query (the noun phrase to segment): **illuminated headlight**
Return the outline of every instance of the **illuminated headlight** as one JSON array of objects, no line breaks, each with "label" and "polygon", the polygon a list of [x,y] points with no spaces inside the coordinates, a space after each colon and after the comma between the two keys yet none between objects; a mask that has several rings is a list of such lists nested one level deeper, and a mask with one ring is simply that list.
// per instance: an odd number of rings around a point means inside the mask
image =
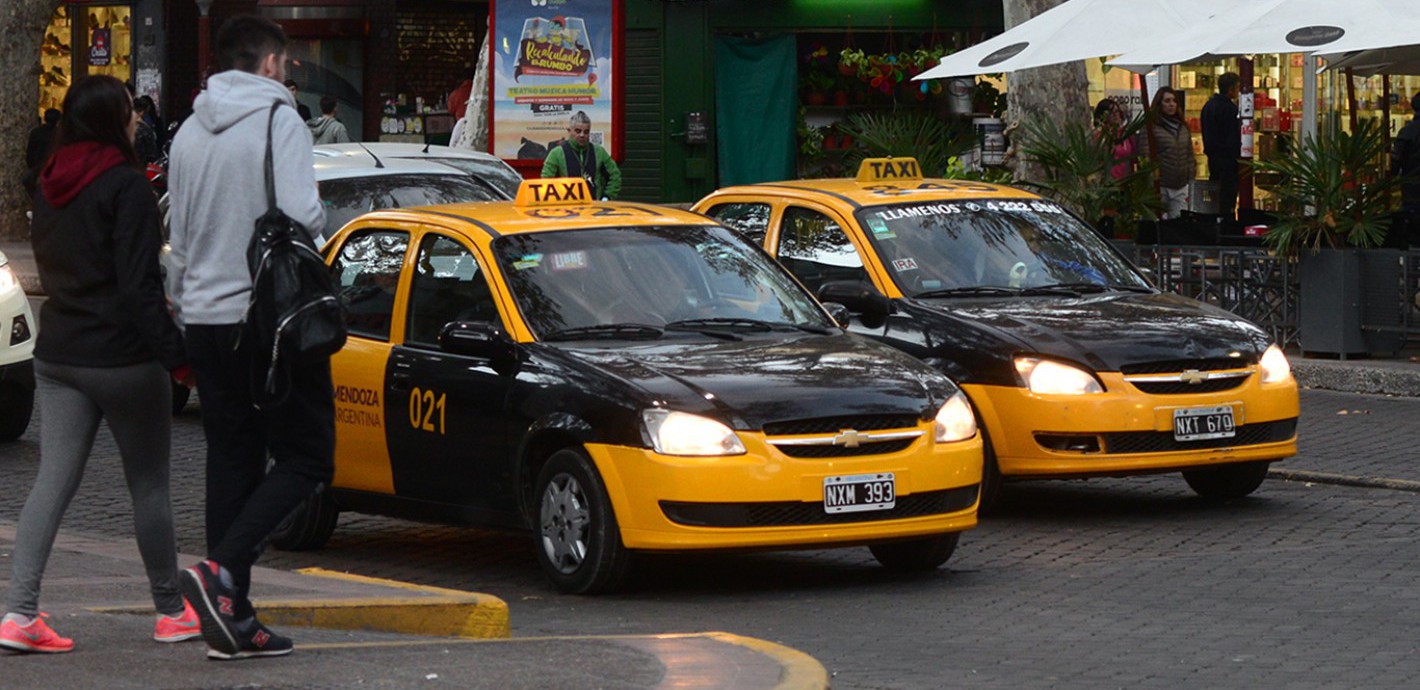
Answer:
[{"label": "illuminated headlight", "polygon": [[944,404],[935,417],[935,440],[940,443],[961,441],[973,438],[977,432],[977,427],[974,415],[966,396],[959,391]]},{"label": "illuminated headlight", "polygon": [[1265,384],[1284,382],[1291,377],[1291,369],[1288,359],[1278,346],[1274,344],[1265,351],[1259,362],[1259,366],[1262,373],[1261,381]]},{"label": "illuminated headlight", "polygon": [[659,454],[679,456],[723,456],[743,454],[747,451],[735,432],[719,421],[688,413],[659,409],[643,410],[643,421],[654,449]]},{"label": "illuminated headlight", "polygon": [[1029,357],[1017,357],[1015,361],[1015,366],[1021,380],[1031,392],[1041,394],[1057,394],[1070,395],[1104,393],[1103,388],[1093,375],[1083,369],[1056,361]]},{"label": "illuminated headlight", "polygon": [[18,282],[14,273],[10,265],[8,263],[4,264],[0,264],[0,293],[7,292],[17,287]]}]

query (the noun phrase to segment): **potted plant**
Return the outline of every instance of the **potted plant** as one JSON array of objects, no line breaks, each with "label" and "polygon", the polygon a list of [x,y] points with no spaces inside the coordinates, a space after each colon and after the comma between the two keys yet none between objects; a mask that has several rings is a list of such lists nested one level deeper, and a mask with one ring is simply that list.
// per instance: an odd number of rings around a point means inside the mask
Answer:
[{"label": "potted plant", "polygon": [[1383,165],[1386,151],[1384,132],[1374,121],[1360,120],[1354,132],[1346,132],[1335,117],[1315,136],[1307,136],[1290,156],[1252,164],[1256,171],[1275,174],[1279,180],[1272,193],[1278,199],[1281,219],[1263,239],[1280,254],[1298,258],[1300,279],[1299,312],[1300,339],[1303,350],[1340,353],[1394,351],[1403,345],[1404,333],[1361,330],[1363,317],[1372,326],[1399,325],[1400,311],[1383,307],[1366,313],[1361,295],[1393,293],[1399,277],[1400,255],[1396,250],[1377,249],[1385,240],[1391,209],[1403,178],[1386,175]]},{"label": "potted plant", "polygon": [[807,71],[801,81],[804,94],[804,102],[814,106],[824,105],[827,101],[829,89],[833,87],[833,79],[826,74],[816,71]]},{"label": "potted plant", "polygon": [[[1039,165],[1045,178],[1037,180],[1023,180],[1018,183],[1058,202],[1098,228],[1103,222],[1112,224],[1116,233],[1132,238],[1139,220],[1155,217],[1160,203],[1151,183],[1156,167],[1152,162],[1142,159],[1121,179],[1116,179],[1109,173],[1119,162],[1114,157],[1115,141],[1101,135],[1084,123],[1074,122],[1064,125],[1049,119],[1027,121],[1018,150],[1021,156]],[[1142,128],[1145,121],[1140,116],[1125,124],[1118,137],[1135,137]]]},{"label": "potted plant", "polygon": [[854,112],[843,122],[836,123],[835,127],[840,134],[840,145],[853,147],[845,156],[844,168],[856,171],[863,158],[886,157],[916,157],[925,177],[940,177],[946,170],[950,159],[971,147],[974,143],[970,130],[954,128],[942,119],[920,109],[903,109],[878,112]]}]

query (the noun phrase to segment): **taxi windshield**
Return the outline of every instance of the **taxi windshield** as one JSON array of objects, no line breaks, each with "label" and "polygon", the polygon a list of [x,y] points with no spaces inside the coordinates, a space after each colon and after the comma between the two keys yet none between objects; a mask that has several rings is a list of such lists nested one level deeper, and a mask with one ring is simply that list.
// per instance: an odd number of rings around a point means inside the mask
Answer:
[{"label": "taxi windshield", "polygon": [[1053,202],[1038,200],[979,200],[927,202],[865,208],[857,213],[862,229],[900,289],[909,296],[973,295],[1055,289],[1086,290],[1150,290],[1148,284],[1099,235]]},{"label": "taxi windshield", "polygon": [[632,227],[522,234],[500,237],[492,245],[509,287],[527,324],[540,339],[604,327],[630,334],[641,328],[659,335],[664,330],[769,330],[789,327],[819,332],[834,326],[819,306],[773,260],[726,228],[706,227]]}]

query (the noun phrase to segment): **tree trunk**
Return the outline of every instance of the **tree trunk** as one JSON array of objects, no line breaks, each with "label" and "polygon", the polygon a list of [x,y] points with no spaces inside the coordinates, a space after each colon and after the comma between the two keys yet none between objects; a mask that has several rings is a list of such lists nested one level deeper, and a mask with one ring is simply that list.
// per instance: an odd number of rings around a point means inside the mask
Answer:
[{"label": "tree trunk", "polygon": [[[1088,82],[1084,62],[1074,62],[1009,73],[1007,87],[1007,128],[1017,131],[1016,142],[1024,132],[1026,122],[1039,119],[1049,119],[1063,124],[1072,120],[1087,121],[1089,117]],[[1004,22],[1007,29],[1024,22],[1040,13],[1064,2],[1064,0],[1003,0]],[[1043,177],[1039,167],[1012,155],[1017,180],[1042,181]]]},{"label": "tree trunk", "polygon": [[22,239],[27,236],[29,225],[25,215],[30,206],[30,201],[21,182],[26,170],[24,161],[29,132],[37,125],[40,64],[40,49],[46,27],[61,0],[3,0],[0,4],[0,74],[11,75],[8,88],[0,89],[0,239]]}]

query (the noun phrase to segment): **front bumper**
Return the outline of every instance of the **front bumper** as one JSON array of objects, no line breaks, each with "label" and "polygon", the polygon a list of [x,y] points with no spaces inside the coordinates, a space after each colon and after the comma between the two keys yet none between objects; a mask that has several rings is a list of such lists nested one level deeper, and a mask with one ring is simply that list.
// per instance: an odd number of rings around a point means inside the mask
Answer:
[{"label": "front bumper", "polygon": [[[1003,477],[1052,478],[1129,475],[1180,470],[1227,463],[1279,460],[1296,454],[1296,421],[1300,410],[1295,380],[1263,385],[1256,372],[1236,388],[1207,393],[1153,394],[1142,392],[1118,373],[1100,372],[1106,393],[1083,395],[1037,395],[1024,388],[967,384],[962,386],[976,407],[989,434]],[[1172,438],[1174,409],[1231,406],[1237,426],[1236,437],[1201,441],[1176,441]],[[1094,448],[1088,451],[1055,449],[1065,440]]]},{"label": "front bumper", "polygon": [[[981,436],[960,443],[938,444],[932,441],[928,432],[903,450],[877,455],[812,459],[789,457],[767,443],[762,433],[738,432],[747,450],[746,455],[711,458],[690,458],[659,455],[650,449],[587,443],[586,447],[606,485],[627,548],[655,550],[749,549],[859,544],[956,532],[974,527],[982,464]],[[897,497],[893,510],[829,514],[824,511],[824,478],[884,472],[895,474]]]}]

